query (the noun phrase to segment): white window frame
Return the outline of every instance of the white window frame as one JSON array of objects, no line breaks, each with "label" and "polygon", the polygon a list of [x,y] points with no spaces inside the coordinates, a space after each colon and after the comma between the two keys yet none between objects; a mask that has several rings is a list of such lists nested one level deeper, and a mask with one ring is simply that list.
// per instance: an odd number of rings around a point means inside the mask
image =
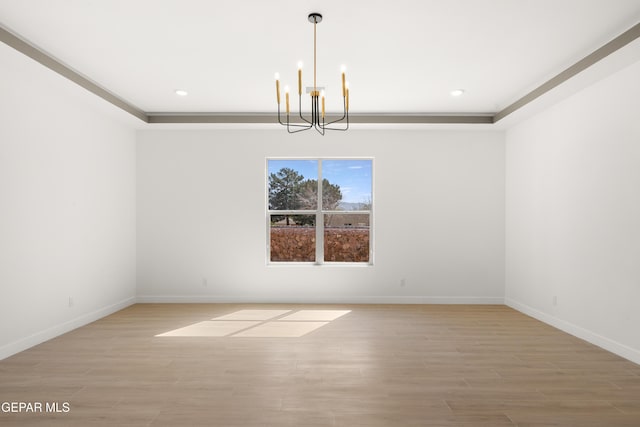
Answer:
[{"label": "white window frame", "polygon": [[[266,265],[271,266],[302,266],[374,266],[374,216],[375,204],[374,200],[375,186],[375,162],[373,157],[266,157],[265,162],[265,193],[266,247]],[[371,161],[371,205],[370,210],[338,211],[322,209],[322,163],[326,160],[364,160]],[[270,160],[285,160],[318,161],[318,173],[317,177],[318,185],[318,198],[316,210],[269,210],[269,170],[268,166]],[[362,262],[324,261],[324,215],[335,213],[350,215],[365,214],[369,215],[369,262]],[[296,261],[271,261],[271,215],[310,215],[315,213],[316,219],[316,249],[314,262]]]}]

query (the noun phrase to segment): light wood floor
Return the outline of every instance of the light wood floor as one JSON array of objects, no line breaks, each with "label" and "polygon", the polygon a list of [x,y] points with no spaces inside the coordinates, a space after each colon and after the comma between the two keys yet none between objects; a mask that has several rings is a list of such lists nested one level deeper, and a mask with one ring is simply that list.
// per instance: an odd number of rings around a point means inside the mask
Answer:
[{"label": "light wood floor", "polygon": [[[640,366],[532,319],[504,306],[398,305],[323,305],[138,304],[0,362],[0,402],[69,402],[69,413],[0,414],[0,425],[121,426],[391,426],[640,426]],[[350,312],[299,338],[211,337],[155,337],[160,334],[244,309],[321,310],[351,310]]]}]

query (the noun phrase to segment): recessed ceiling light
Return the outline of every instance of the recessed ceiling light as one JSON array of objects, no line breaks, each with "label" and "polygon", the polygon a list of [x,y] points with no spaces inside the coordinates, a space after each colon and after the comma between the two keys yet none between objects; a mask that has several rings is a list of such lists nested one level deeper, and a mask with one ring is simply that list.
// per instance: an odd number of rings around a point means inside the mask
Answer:
[{"label": "recessed ceiling light", "polygon": [[465,91],[462,89],[455,89],[450,92],[450,95],[454,97],[458,97],[463,95]]},{"label": "recessed ceiling light", "polygon": [[178,89],[176,91],[175,89],[175,94],[179,96],[187,96],[188,94],[188,92],[184,90]]}]

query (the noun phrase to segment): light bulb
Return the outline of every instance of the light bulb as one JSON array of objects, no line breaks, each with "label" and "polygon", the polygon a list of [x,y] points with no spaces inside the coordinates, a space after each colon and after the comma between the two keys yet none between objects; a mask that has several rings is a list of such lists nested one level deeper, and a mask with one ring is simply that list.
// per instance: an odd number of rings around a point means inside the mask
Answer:
[{"label": "light bulb", "polygon": [[300,61],[297,63],[298,69],[302,69],[303,67],[303,63],[304,62]]},{"label": "light bulb", "polygon": [[458,97],[464,94],[465,91],[462,89],[455,89],[457,90],[452,90],[450,93],[450,95],[454,97]]},{"label": "light bulb", "polygon": [[280,75],[277,71],[274,76],[276,80],[279,80],[280,79]]},{"label": "light bulb", "polygon": [[285,93],[289,93],[289,86],[285,86]]},{"label": "light bulb", "polygon": [[342,73],[346,72],[346,65],[342,64],[340,69]]},{"label": "light bulb", "polygon": [[175,89],[175,94],[179,96],[187,96],[188,94],[188,92],[186,90],[178,89],[176,91]]}]

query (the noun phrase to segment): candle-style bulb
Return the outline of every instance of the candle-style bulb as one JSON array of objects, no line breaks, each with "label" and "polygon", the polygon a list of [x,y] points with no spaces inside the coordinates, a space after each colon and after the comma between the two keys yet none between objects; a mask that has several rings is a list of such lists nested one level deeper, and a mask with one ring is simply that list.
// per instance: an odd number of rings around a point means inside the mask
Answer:
[{"label": "candle-style bulb", "polygon": [[346,95],[346,83],[345,81],[346,77],[344,72],[343,71],[341,76],[342,80],[342,92],[344,98]]},{"label": "candle-style bulb", "polygon": [[325,114],[325,90],[321,91],[321,96],[322,114],[322,118],[324,122]]},{"label": "candle-style bulb", "polygon": [[349,89],[347,86],[346,90],[345,105],[345,106],[347,113],[349,110]]},{"label": "candle-style bulb", "polygon": [[290,111],[289,96],[289,87],[287,86],[285,86],[285,92],[286,110],[286,111],[288,115]]},{"label": "candle-style bulb", "polygon": [[279,78],[279,73],[275,73],[276,83],[277,101],[278,105],[280,105],[280,95]]}]

